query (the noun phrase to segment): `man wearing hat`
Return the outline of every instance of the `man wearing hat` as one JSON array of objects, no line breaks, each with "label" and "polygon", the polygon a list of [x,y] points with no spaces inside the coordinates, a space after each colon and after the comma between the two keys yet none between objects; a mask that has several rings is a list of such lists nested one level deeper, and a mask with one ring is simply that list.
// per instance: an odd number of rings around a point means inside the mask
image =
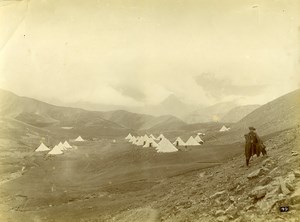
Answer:
[{"label": "man wearing hat", "polygon": [[250,132],[249,133],[244,135],[246,140],[245,151],[246,161],[246,165],[248,166],[249,164],[250,157],[256,154],[258,156],[260,156],[261,151],[265,156],[267,154],[265,148],[265,147],[262,141],[255,131],[257,130],[255,128],[251,126],[252,127],[249,127]]}]

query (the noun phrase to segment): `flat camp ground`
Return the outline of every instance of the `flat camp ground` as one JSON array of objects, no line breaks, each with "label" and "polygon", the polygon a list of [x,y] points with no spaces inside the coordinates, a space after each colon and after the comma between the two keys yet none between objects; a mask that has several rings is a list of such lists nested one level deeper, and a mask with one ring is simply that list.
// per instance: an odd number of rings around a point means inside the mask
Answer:
[{"label": "flat camp ground", "polygon": [[119,139],[114,144],[110,140],[76,143],[77,149],[67,151],[62,155],[47,157],[43,154],[32,153],[18,162],[16,157],[10,156],[13,160],[5,162],[9,164],[14,163],[12,168],[19,176],[0,183],[0,217],[1,221],[23,221],[24,216],[30,217],[30,221],[83,221],[93,215],[109,214],[120,210],[138,206],[140,202],[154,201],[157,196],[164,195],[164,189],[154,189],[165,179],[193,171],[217,165],[236,154],[241,154],[244,148],[239,144],[222,146],[205,145],[193,147],[188,147],[188,151],[180,151],[173,153],[157,153],[154,148],[144,148],[133,145],[123,139]]}]

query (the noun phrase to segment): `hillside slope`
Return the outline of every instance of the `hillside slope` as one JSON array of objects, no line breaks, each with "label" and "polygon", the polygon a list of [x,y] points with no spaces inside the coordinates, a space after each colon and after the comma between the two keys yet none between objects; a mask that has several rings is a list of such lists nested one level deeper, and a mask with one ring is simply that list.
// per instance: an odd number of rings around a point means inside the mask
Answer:
[{"label": "hillside slope", "polygon": [[0,90],[0,116],[3,118],[8,118],[17,120],[35,127],[47,128],[54,131],[58,131],[62,130],[62,127],[72,127],[67,133],[72,133],[76,134],[80,133],[85,136],[91,137],[99,135],[123,135],[127,133],[128,129],[113,122],[102,118],[101,113],[83,110],[83,109],[56,106],[33,99],[25,97],[21,97],[7,91]]},{"label": "hillside slope", "polygon": [[248,132],[248,126],[254,126],[257,130],[258,134],[262,136],[298,126],[300,123],[300,89],[299,89],[292,92],[282,96],[260,107],[252,112],[241,120],[231,126],[231,130],[228,132],[217,136],[219,138],[215,140],[221,143],[230,143],[236,141],[242,140],[244,139],[243,135]]},{"label": "hillside slope", "polygon": [[100,111],[89,111],[78,108],[56,106],[30,98],[18,96],[8,91],[0,90],[0,116],[10,118],[38,127],[45,127],[51,130],[61,130],[62,127],[71,127],[72,129],[62,132],[69,134],[69,133],[80,134],[91,137],[96,137],[102,135],[108,135],[112,136],[125,135],[130,131],[143,130],[151,130],[152,132],[159,131],[157,132],[180,129],[187,124],[176,117],[170,115],[157,117],[149,115],[134,113],[122,110],[102,112]]},{"label": "hillside slope", "polygon": [[221,118],[221,121],[224,122],[230,122],[232,123],[237,122],[259,107],[261,105],[245,105],[243,106],[238,106],[232,109]]},{"label": "hillside slope", "polygon": [[220,121],[223,116],[229,111],[235,107],[238,106],[233,102],[225,102],[223,103],[218,103],[214,105],[208,107],[204,107],[193,112],[186,116],[185,115],[184,121],[191,124],[195,123],[199,123],[216,121]]}]

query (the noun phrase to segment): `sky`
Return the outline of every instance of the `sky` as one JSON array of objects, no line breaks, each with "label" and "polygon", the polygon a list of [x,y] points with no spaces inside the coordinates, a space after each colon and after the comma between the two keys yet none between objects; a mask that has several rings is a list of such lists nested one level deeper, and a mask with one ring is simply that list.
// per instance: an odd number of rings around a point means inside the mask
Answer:
[{"label": "sky", "polygon": [[141,0],[111,1],[92,0],[86,1],[72,0],[34,0],[12,1],[6,0],[0,2],[0,88],[9,90],[19,95],[31,97],[46,101],[59,101],[66,104],[80,101],[99,104],[138,106],[157,104],[172,93],[184,102],[205,105],[234,100],[242,104],[263,104],[300,87],[300,1],[296,0],[254,0],[230,0],[226,1],[216,0],[159,0],[145,1]]}]

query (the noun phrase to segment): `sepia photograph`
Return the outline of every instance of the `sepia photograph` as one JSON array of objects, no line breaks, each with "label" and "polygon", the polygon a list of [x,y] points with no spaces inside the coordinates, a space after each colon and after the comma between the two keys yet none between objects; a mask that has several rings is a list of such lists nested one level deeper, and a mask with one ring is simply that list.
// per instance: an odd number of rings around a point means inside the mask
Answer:
[{"label": "sepia photograph", "polygon": [[300,0],[70,0],[0,0],[0,222],[7,222],[300,222]]}]

